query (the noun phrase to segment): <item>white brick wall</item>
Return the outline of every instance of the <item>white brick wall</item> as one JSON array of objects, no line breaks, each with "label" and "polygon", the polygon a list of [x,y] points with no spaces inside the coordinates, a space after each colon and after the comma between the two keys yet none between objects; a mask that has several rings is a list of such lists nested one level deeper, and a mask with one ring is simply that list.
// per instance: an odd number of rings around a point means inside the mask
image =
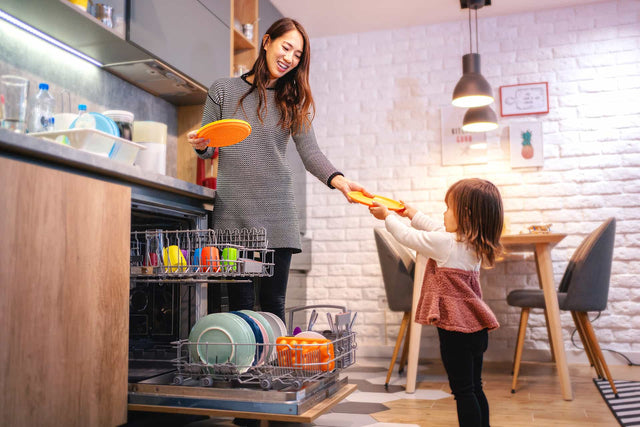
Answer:
[{"label": "white brick wall", "polygon": [[[444,209],[443,197],[448,186],[462,177],[479,176],[497,183],[503,195],[512,230],[534,223],[553,223],[553,229],[570,235],[552,251],[556,284],[579,242],[606,217],[616,216],[618,224],[608,309],[594,323],[601,345],[640,359],[640,105],[640,0],[621,0],[549,11],[488,18],[478,14],[483,73],[497,93],[501,85],[548,81],[550,110],[547,115],[499,119],[501,129],[489,163],[481,165],[441,166],[440,107],[449,105],[452,91],[461,74],[461,56],[468,51],[468,29],[465,21],[395,30],[313,39],[311,78],[317,109],[315,128],[321,147],[337,167],[375,193],[405,200],[439,219]],[[383,224],[372,217],[363,205],[347,205],[342,197],[311,178],[308,184],[308,229],[313,241],[313,267],[308,278],[307,303],[343,304],[360,313],[357,323],[361,351],[381,346],[389,355],[402,315],[387,310],[372,229]],[[507,305],[504,297],[513,289],[538,286],[532,257],[521,257],[500,264],[493,270],[483,272],[482,282],[486,300],[499,317],[502,327],[491,335],[489,360],[511,360],[520,311]],[[508,122],[538,119],[543,123],[545,163],[543,168],[512,169],[508,160]],[[535,349],[549,349],[543,315],[531,316],[524,358],[542,357]],[[587,361],[569,342],[573,324],[569,313],[561,314],[569,360]],[[437,357],[437,339],[433,327],[424,327],[421,356]],[[614,363],[622,363],[622,358],[608,358]]]}]

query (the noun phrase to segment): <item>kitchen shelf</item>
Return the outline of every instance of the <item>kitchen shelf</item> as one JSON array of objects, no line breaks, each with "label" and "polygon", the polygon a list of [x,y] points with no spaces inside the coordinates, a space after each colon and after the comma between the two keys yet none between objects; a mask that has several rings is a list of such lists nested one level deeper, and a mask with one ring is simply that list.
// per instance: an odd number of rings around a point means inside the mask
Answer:
[{"label": "kitchen shelf", "polygon": [[[231,0],[231,50],[231,64],[230,75],[235,76],[241,66],[246,73],[252,67],[258,53],[259,37],[259,9],[258,0]],[[247,39],[242,32],[234,26],[237,20],[241,25],[251,23],[254,25],[252,39]]]},{"label": "kitchen shelf", "polygon": [[257,48],[253,41],[246,38],[241,32],[234,28],[234,38],[233,36],[234,44],[234,51],[237,51]]},{"label": "kitchen shelf", "polygon": [[0,8],[7,13],[71,47],[104,64],[144,60],[151,59],[150,55],[125,40],[124,36],[103,24],[90,14],[81,10],[66,0],[39,1],[36,6],[33,1],[15,0],[3,0]]}]

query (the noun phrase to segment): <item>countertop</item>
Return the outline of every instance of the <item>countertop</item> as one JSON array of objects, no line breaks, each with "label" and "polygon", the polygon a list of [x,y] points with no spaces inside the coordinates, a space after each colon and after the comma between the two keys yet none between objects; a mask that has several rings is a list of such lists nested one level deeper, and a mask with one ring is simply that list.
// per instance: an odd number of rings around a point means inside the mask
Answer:
[{"label": "countertop", "polygon": [[212,203],[215,194],[214,190],[178,179],[173,177],[145,171],[138,166],[118,163],[112,160],[40,138],[34,137],[24,134],[14,133],[4,129],[0,129],[0,156],[10,157],[43,165],[57,166],[62,169],[100,177],[106,177],[113,181],[133,184],[183,196]]}]

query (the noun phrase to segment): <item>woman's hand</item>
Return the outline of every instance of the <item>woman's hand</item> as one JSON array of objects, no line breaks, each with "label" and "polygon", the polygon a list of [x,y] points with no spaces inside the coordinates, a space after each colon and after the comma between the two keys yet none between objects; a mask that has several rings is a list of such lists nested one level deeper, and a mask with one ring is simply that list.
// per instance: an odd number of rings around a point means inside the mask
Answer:
[{"label": "woman's hand", "polygon": [[336,175],[330,182],[331,186],[341,191],[350,203],[357,203],[349,197],[348,193],[352,191],[358,191],[362,192],[364,196],[370,197],[374,196],[366,190],[366,189],[356,182],[351,181],[347,179],[341,175]]},{"label": "woman's hand", "polygon": [[400,204],[401,202],[404,206],[404,210],[403,208],[402,210],[397,212],[400,216],[405,217],[411,220],[412,220],[416,213],[417,213],[417,209],[405,203],[404,201],[400,200]]},{"label": "woman's hand", "polygon": [[373,205],[374,206],[369,207],[369,210],[372,215],[376,218],[380,220],[384,220],[390,213],[390,212],[387,207],[375,201],[374,200]]},{"label": "woman's hand", "polygon": [[209,141],[209,139],[202,138],[198,138],[197,135],[197,131],[196,130],[189,132],[187,135],[187,141],[191,144],[193,148],[199,150],[203,150],[207,148]]}]

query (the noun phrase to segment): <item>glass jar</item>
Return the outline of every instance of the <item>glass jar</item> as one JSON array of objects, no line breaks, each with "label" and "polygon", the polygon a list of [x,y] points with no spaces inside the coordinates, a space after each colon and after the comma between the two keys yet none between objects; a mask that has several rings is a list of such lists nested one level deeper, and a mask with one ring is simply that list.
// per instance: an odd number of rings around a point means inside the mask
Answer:
[{"label": "glass jar", "polygon": [[121,110],[110,110],[103,113],[103,114],[108,117],[112,119],[117,125],[120,131],[120,135],[122,139],[123,138],[132,141],[132,126],[134,119],[134,115],[132,112]]}]

